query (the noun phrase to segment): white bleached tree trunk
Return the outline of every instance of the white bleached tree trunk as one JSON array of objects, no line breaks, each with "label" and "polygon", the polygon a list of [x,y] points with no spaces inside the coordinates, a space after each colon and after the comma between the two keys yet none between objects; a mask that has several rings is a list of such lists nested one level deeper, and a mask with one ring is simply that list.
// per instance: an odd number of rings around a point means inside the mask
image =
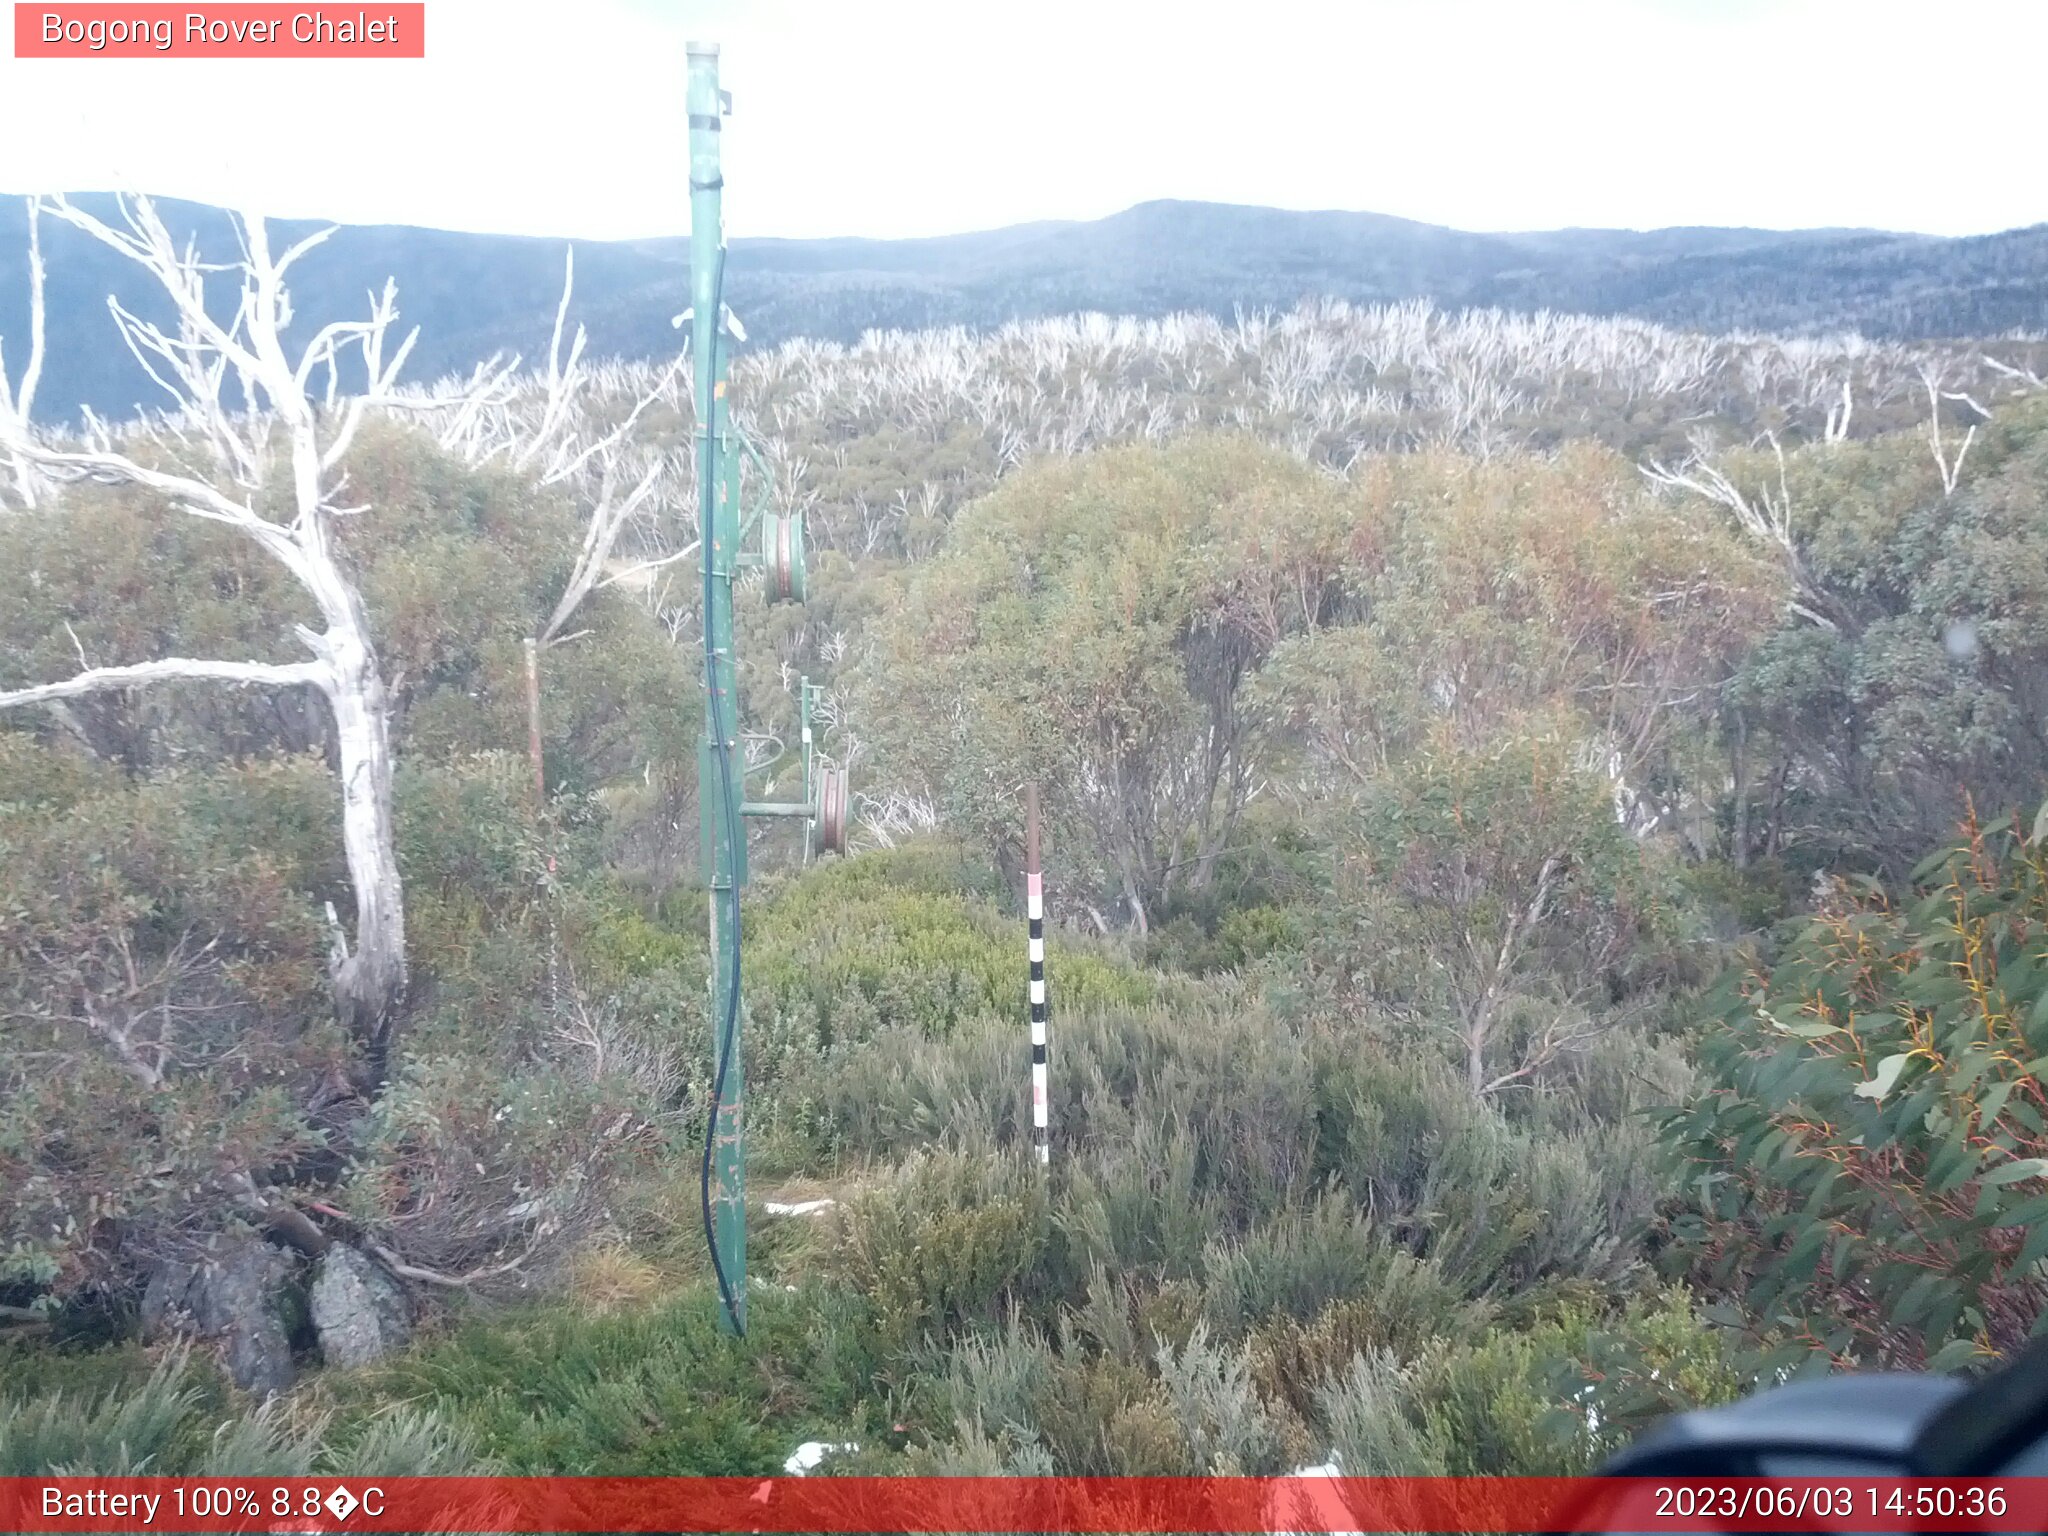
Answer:
[{"label": "white bleached tree trunk", "polygon": [[[18,387],[10,382],[4,351],[0,349],[0,446],[14,433],[25,429],[29,421],[45,352],[45,273],[40,244],[40,199],[27,199],[28,274],[30,306],[30,333],[24,369]],[[24,507],[35,506],[34,468],[18,452],[5,456],[15,483],[15,493]]]},{"label": "white bleached tree trunk", "polygon": [[542,486],[566,487],[584,512],[584,537],[558,600],[537,632],[525,641],[529,755],[537,803],[545,804],[541,714],[541,658],[548,649],[581,638],[587,631],[569,631],[570,620],[593,594],[615,585],[644,587],[657,573],[693,555],[699,542],[629,562],[615,562],[612,554],[622,534],[634,521],[666,500],[673,487],[695,484],[689,465],[673,465],[666,454],[642,450],[632,441],[634,430],[650,407],[662,402],[684,416],[691,407],[681,392],[684,359],[679,357],[653,377],[618,423],[604,427],[591,371],[583,362],[588,333],[579,322],[563,351],[574,282],[573,245],[565,252],[565,274],[540,391],[521,401],[506,390],[520,359],[500,368],[495,359],[478,371],[476,387],[453,400],[432,393],[406,402],[437,434],[443,446],[477,466],[499,457],[533,475]]},{"label": "white bleached tree trunk", "polygon": [[656,453],[637,466],[627,464],[630,435],[649,406],[664,401],[680,409],[683,403],[678,391],[684,360],[679,357],[656,375],[619,423],[606,432],[590,429],[586,395],[590,379],[581,364],[587,338],[583,325],[577,325],[565,365],[562,361],[563,336],[573,293],[573,246],[565,257],[565,281],[552,332],[544,405],[539,422],[528,431],[507,427],[515,435],[512,462],[540,467],[541,484],[578,486],[585,511],[585,536],[560,598],[533,642],[540,651],[575,637],[565,633],[570,618],[594,592],[642,578],[689,557],[698,548],[697,542],[614,569],[611,554],[622,531],[662,492],[664,480],[694,483],[691,474],[675,474],[664,456]]},{"label": "white bleached tree trunk", "polygon": [[[177,656],[126,666],[88,667],[67,680],[0,693],[0,710],[168,679],[214,679],[246,685],[313,686],[327,699],[335,724],[346,859],[356,903],[353,946],[336,923],[330,979],[338,1015],[362,1049],[367,1087],[381,1084],[407,987],[403,893],[395,855],[388,695],[358,590],[333,547],[333,520],[364,509],[345,505],[343,460],[367,410],[388,400],[414,335],[386,356],[385,342],[397,315],[389,282],[366,320],[326,324],[291,361],[281,341],[292,314],[284,280],[291,265],[333,231],[323,229],[274,257],[261,215],[238,214],[242,261],[226,268],[203,263],[191,248],[180,250],[147,199],[122,200],[119,227],[56,197],[43,208],[145,267],[169,296],[177,320],[169,331],[108,300],[119,334],[133,355],[176,402],[175,412],[140,427],[170,467],[157,468],[122,450],[103,427],[82,444],[57,443],[34,432],[21,409],[0,411],[0,451],[24,473],[23,501],[45,486],[80,480],[134,485],[155,493],[176,512],[226,524],[252,540],[288,570],[315,605],[321,627],[296,629],[311,659],[286,665]],[[236,308],[225,322],[207,311],[205,280],[225,270],[242,278]],[[340,399],[343,359],[360,362],[362,393]]]},{"label": "white bleached tree trunk", "polygon": [[1765,433],[1778,465],[1778,490],[1774,493],[1766,486],[1753,496],[1744,494],[1727,475],[1711,461],[1705,440],[1695,438],[1691,457],[1675,470],[1653,460],[1639,468],[1655,486],[1686,491],[1726,508],[1746,535],[1772,550],[1782,561],[1793,588],[1789,610],[1821,628],[1837,632],[1843,627],[1830,596],[1812,576],[1792,527],[1792,499],[1787,479],[1785,454],[1774,433]]}]

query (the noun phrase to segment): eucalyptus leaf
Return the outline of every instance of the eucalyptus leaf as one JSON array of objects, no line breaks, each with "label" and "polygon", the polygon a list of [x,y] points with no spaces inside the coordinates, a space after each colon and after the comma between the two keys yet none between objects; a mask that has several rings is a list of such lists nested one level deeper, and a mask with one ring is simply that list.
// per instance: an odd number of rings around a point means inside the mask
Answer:
[{"label": "eucalyptus leaf", "polygon": [[2013,1160],[1980,1176],[1980,1183],[1987,1186],[1997,1187],[2017,1182],[2026,1178],[2048,1177],[2048,1158],[2035,1157]]}]

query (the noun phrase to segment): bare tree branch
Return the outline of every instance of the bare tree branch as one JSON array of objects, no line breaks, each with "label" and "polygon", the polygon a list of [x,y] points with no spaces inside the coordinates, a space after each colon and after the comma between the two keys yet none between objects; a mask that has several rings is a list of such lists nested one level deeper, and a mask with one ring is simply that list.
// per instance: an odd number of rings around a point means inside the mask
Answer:
[{"label": "bare tree branch", "polygon": [[397,1276],[446,1289],[467,1289],[488,1280],[517,1271],[531,1259],[540,1246],[538,1240],[515,1258],[497,1265],[480,1268],[461,1275],[452,1275],[408,1263],[389,1247],[373,1242],[364,1245]]},{"label": "bare tree branch", "polygon": [[2044,380],[2039,373],[2011,365],[1985,354],[1981,360],[1984,364],[2000,374],[2018,381],[2033,390],[2048,390],[2048,380]]},{"label": "bare tree branch", "polygon": [[92,668],[63,681],[0,693],[0,710],[92,693],[173,680],[212,680],[273,686],[311,685],[329,690],[334,683],[327,667],[319,662],[276,664],[188,658],[166,658],[132,665]]},{"label": "bare tree branch", "polygon": [[[29,311],[30,338],[28,358],[19,387],[10,385],[5,364],[4,351],[0,351],[0,438],[27,435],[33,403],[43,364],[46,337],[45,270],[40,247],[40,200],[32,197],[27,200]],[[37,493],[30,466],[17,451],[11,455],[19,496],[25,506],[34,507]]]},{"label": "bare tree branch", "polygon": [[1851,381],[1846,375],[1842,382],[1841,401],[1839,407],[1830,406],[1823,431],[1823,440],[1832,443],[1846,441],[1854,406]]},{"label": "bare tree branch", "polygon": [[654,493],[666,466],[658,460],[623,499],[613,499],[610,472],[589,515],[582,547],[560,599],[538,638],[540,645],[548,646],[591,592],[611,583],[599,579],[620,531]]},{"label": "bare tree branch", "polygon": [[1839,631],[1841,622],[1827,611],[1833,605],[1826,593],[1811,579],[1791,526],[1791,503],[1784,452],[1774,433],[1766,434],[1778,461],[1778,487],[1775,494],[1767,488],[1751,496],[1742,492],[1724,472],[1707,459],[1705,445],[1696,441],[1692,455],[1674,471],[1654,459],[1640,468],[1643,474],[1657,486],[1688,491],[1730,511],[1744,532],[1775,549],[1793,580],[1794,596],[1788,605],[1793,612],[1823,628]]},{"label": "bare tree branch", "polygon": [[1942,482],[1945,496],[1953,495],[1959,480],[1965,457],[1974,439],[1976,424],[1971,424],[1951,463],[1946,454],[1940,419],[1940,401],[1945,398],[1967,403],[1982,417],[1988,420],[1991,414],[1966,394],[1941,390],[1942,371],[1933,364],[1923,364],[1919,374],[1928,398],[1930,447]]}]

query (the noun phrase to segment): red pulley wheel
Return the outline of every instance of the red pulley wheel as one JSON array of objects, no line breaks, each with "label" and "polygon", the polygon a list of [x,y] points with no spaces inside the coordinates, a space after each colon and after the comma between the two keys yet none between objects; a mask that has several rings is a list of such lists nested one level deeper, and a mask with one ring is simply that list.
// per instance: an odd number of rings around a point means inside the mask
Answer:
[{"label": "red pulley wheel", "polygon": [[773,565],[775,596],[780,601],[791,601],[794,589],[793,558],[791,543],[791,519],[777,516],[774,520],[775,545]]},{"label": "red pulley wheel", "polygon": [[820,773],[813,828],[813,845],[818,853],[846,854],[848,850],[849,794],[847,769],[826,767]]}]

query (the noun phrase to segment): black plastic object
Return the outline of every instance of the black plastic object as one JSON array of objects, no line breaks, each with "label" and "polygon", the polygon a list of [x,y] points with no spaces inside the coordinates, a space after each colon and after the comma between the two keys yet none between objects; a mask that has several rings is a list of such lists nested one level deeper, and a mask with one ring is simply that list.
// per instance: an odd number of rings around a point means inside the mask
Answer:
[{"label": "black plastic object", "polygon": [[[1849,1375],[1785,1384],[1736,1403],[1677,1415],[1657,1426],[1602,1467],[1603,1476],[1616,1477],[2048,1476],[2048,1340],[2041,1340],[1980,1383],[1953,1377],[1889,1374]],[[1596,1483],[1565,1513],[1558,1528],[1565,1531],[1598,1529],[1600,1498]]]},{"label": "black plastic object", "polygon": [[[1913,1449],[1925,1427],[1969,1390],[1954,1378],[1898,1374],[1832,1377],[1785,1384],[1732,1404],[1679,1414],[1656,1426],[1602,1467],[1602,1476],[1638,1478],[1905,1476],[1911,1471]],[[1583,1532],[1610,1528],[1596,1479],[1561,1512],[1556,1532]]]},{"label": "black plastic object", "polygon": [[1894,1374],[1840,1376],[1785,1384],[1732,1404],[1682,1414],[1664,1422],[1611,1460],[1602,1471],[1611,1476],[1828,1476],[1840,1473],[1907,1475],[1913,1468],[1913,1451],[1926,1427],[1969,1392],[1967,1384],[1955,1378]]},{"label": "black plastic object", "polygon": [[1949,1477],[2004,1475],[2048,1475],[2048,1338],[2038,1340],[1997,1373],[1947,1405],[1923,1426],[1911,1450],[1912,1470],[1919,1475]]}]

